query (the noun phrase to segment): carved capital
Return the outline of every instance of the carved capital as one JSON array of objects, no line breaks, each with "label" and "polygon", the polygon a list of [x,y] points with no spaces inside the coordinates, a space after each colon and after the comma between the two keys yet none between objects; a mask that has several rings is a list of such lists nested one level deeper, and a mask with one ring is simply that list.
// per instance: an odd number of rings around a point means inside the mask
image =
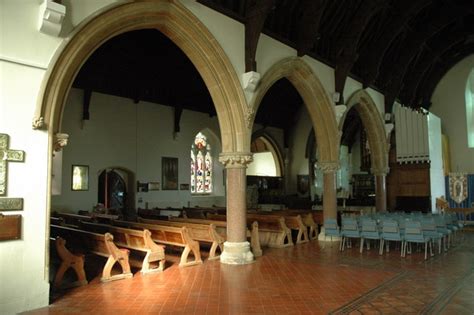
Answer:
[{"label": "carved capital", "polygon": [[55,152],[57,152],[61,151],[63,147],[65,147],[68,143],[68,141],[69,135],[64,133],[56,133],[54,137],[54,141],[53,148]]},{"label": "carved capital", "polygon": [[324,173],[328,173],[335,172],[339,170],[340,166],[338,161],[331,161],[329,162],[318,162],[317,164],[317,168],[321,170]]},{"label": "carved capital", "polygon": [[390,169],[389,167],[383,167],[379,168],[378,167],[374,168],[371,168],[371,173],[375,176],[385,176],[389,173]]},{"label": "carved capital", "polygon": [[247,152],[224,152],[226,153],[221,153],[219,157],[219,162],[220,162],[227,168],[246,168],[248,164],[249,164],[253,161],[253,157],[251,153]]},{"label": "carved capital", "polygon": [[245,120],[247,128],[250,129],[252,128],[255,111],[252,107],[248,107],[246,112],[245,113]]},{"label": "carved capital", "polygon": [[35,130],[43,129],[45,126],[44,119],[45,118],[41,116],[39,117],[34,117],[32,123],[32,128]]}]

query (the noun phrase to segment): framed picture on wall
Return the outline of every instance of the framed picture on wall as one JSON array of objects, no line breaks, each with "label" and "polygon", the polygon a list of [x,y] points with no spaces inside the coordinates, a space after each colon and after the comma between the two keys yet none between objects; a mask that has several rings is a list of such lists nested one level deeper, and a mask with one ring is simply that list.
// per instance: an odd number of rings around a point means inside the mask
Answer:
[{"label": "framed picture on wall", "polygon": [[178,158],[168,157],[162,157],[162,190],[178,190]]},{"label": "framed picture on wall", "polygon": [[85,165],[72,165],[72,176],[71,189],[74,191],[87,191],[89,188],[89,167]]}]

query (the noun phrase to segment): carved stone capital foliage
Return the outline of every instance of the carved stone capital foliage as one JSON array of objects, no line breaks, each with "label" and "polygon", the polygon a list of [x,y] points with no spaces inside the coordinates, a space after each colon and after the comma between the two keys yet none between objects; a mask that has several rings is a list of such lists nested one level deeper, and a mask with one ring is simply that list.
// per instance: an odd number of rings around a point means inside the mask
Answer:
[{"label": "carved stone capital foliage", "polygon": [[384,167],[378,168],[379,167],[375,168],[371,168],[371,173],[375,176],[385,176],[389,173],[390,169],[389,167]]},{"label": "carved stone capital foliage", "polygon": [[246,125],[248,129],[251,129],[253,125],[255,112],[254,108],[249,106],[247,109],[247,110],[245,113],[245,119]]},{"label": "carved stone capital foliage", "polygon": [[69,135],[64,133],[56,133],[54,137],[54,143],[53,148],[54,146],[54,151],[57,152],[61,151],[63,147],[65,147],[68,143],[68,141]]},{"label": "carved stone capital foliage", "polygon": [[317,168],[321,170],[323,173],[327,173],[336,172],[339,170],[340,166],[338,161],[331,161],[329,162],[318,162],[317,164]]},{"label": "carved stone capital foliage", "polygon": [[41,116],[39,117],[34,117],[32,123],[32,128],[35,130],[43,129],[45,126],[44,119],[45,118]]},{"label": "carved stone capital foliage", "polygon": [[249,164],[253,161],[253,157],[251,153],[247,152],[224,152],[226,153],[221,153],[219,157],[219,162],[220,162],[227,168],[246,168],[248,164]]}]

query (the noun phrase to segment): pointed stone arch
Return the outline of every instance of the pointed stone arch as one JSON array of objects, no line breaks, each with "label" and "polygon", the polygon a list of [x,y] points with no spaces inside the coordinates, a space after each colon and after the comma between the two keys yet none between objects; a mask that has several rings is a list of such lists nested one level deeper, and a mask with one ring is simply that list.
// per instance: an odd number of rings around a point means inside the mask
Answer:
[{"label": "pointed stone arch", "polygon": [[280,79],[285,78],[289,80],[299,93],[303,100],[310,116],[314,129],[320,155],[321,162],[325,162],[338,163],[338,154],[339,132],[334,111],[334,106],[329,98],[320,81],[312,70],[301,58],[295,57],[290,57],[282,60],[274,64],[264,75],[257,89],[246,114],[246,119],[249,126],[252,125],[257,111],[264,96],[274,83]]},{"label": "pointed stone arch", "polygon": [[62,43],[44,79],[37,111],[34,120],[34,128],[46,127],[51,136],[61,131],[62,115],[69,90],[80,68],[92,53],[105,42],[111,38],[120,34],[134,30],[154,28],[160,31],[176,44],[192,62],[202,77],[209,91],[215,105],[220,127],[223,152],[240,152],[244,151],[247,140],[242,138],[246,137],[248,133],[244,121],[243,110],[248,107],[238,78],[230,61],[216,40],[202,22],[196,17],[177,0],[162,0],[158,1],[131,2],[109,7],[83,22],[71,36]]},{"label": "pointed stone arch", "polygon": [[362,123],[366,129],[371,155],[371,170],[373,174],[387,174],[389,170],[388,165],[388,159],[389,145],[386,135],[384,122],[380,113],[375,103],[371,97],[365,90],[361,89],[352,94],[347,103],[347,109],[339,123],[339,129],[341,133],[347,113],[353,108],[359,113]]}]

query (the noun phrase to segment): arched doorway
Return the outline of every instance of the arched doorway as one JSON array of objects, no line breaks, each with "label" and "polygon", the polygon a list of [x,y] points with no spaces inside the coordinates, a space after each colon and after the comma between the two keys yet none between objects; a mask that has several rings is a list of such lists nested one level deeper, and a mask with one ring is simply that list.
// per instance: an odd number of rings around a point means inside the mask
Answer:
[{"label": "arched doorway", "polygon": [[133,219],[136,215],[134,210],[135,202],[135,175],[130,171],[126,169],[118,167],[108,168],[101,171],[98,176],[98,186],[97,203],[103,205],[106,209],[110,209],[118,214],[122,215],[126,219]]}]

